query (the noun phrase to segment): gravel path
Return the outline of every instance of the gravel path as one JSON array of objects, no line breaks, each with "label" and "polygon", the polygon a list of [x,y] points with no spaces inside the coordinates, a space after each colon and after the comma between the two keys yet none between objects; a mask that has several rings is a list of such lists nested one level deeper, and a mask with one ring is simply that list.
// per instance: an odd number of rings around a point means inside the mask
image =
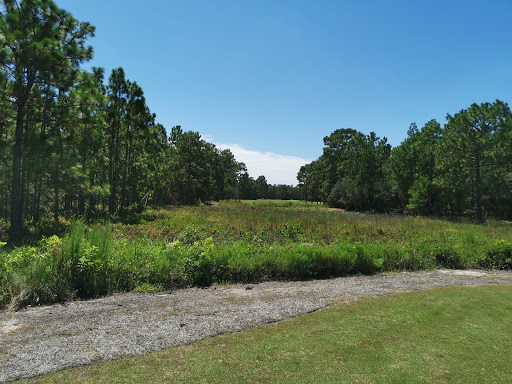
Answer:
[{"label": "gravel path", "polygon": [[512,272],[496,271],[464,271],[440,270],[428,272],[411,272],[348,277],[302,282],[268,282],[259,284],[214,286],[207,289],[191,288],[156,294],[120,294],[95,300],[29,308],[17,312],[7,311],[0,312],[0,382],[38,375],[76,366],[164,349],[192,342],[219,334],[237,331],[311,312],[336,303],[350,301],[362,296],[378,296],[455,285],[512,284]]}]

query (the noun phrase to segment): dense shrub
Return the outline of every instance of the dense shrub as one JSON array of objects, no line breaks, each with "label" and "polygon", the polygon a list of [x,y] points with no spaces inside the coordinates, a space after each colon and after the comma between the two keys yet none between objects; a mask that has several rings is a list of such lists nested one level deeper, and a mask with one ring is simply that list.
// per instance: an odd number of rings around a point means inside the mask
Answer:
[{"label": "dense shrub", "polygon": [[491,246],[487,253],[485,259],[481,261],[482,266],[489,268],[504,269],[512,269],[512,244],[508,243],[503,240],[498,240],[495,245]]}]

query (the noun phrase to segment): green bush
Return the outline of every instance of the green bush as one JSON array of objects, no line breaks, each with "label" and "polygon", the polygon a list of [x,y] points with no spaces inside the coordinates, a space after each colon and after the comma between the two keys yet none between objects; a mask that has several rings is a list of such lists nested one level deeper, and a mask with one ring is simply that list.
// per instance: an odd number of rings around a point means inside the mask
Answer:
[{"label": "green bush", "polygon": [[485,259],[482,260],[481,263],[483,267],[499,269],[512,269],[512,244],[508,243],[503,240],[498,240],[487,252]]},{"label": "green bush", "polygon": [[433,254],[432,254],[436,264],[441,267],[455,269],[462,269],[466,268],[466,261],[454,248],[449,246],[442,245],[434,247]]}]

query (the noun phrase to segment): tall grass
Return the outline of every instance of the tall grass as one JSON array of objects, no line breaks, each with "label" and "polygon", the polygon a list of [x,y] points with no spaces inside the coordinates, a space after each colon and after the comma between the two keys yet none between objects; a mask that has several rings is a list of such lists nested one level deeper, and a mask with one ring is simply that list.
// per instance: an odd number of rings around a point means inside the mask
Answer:
[{"label": "tall grass", "polygon": [[137,225],[115,225],[108,223],[89,226],[82,220],[75,221],[65,236],[44,238],[37,245],[8,249],[0,248],[0,305],[31,305],[61,301],[76,298],[88,298],[121,291],[151,291],[157,289],[230,282],[252,282],[275,279],[291,280],[321,278],[382,271],[413,270],[439,268],[512,268],[512,239],[510,223],[493,222],[484,226],[433,219],[333,212],[321,206],[272,202],[243,203],[231,202],[207,207],[174,208],[158,211],[148,211]]}]

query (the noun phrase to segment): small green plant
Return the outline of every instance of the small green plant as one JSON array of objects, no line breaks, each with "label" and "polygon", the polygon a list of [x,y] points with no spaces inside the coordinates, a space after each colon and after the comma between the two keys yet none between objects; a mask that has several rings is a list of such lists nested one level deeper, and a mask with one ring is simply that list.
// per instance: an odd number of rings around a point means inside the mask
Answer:
[{"label": "small green plant", "polygon": [[134,290],[135,292],[148,294],[151,293],[159,292],[164,290],[164,287],[161,285],[155,285],[147,283],[143,283],[141,284],[136,286]]},{"label": "small green plant", "polygon": [[481,261],[484,267],[500,269],[512,269],[512,243],[509,243],[503,240],[497,240],[493,246],[487,251],[487,256]]},{"label": "small green plant", "polygon": [[197,242],[202,240],[205,236],[205,235],[201,229],[195,228],[197,227],[193,225],[189,225],[178,237],[177,240],[178,240],[183,244],[192,245]]},{"label": "small green plant", "polygon": [[295,225],[288,223],[284,223],[284,224],[278,227],[278,232],[281,238],[286,241],[296,242],[300,242],[303,238],[303,234],[300,225]]}]

